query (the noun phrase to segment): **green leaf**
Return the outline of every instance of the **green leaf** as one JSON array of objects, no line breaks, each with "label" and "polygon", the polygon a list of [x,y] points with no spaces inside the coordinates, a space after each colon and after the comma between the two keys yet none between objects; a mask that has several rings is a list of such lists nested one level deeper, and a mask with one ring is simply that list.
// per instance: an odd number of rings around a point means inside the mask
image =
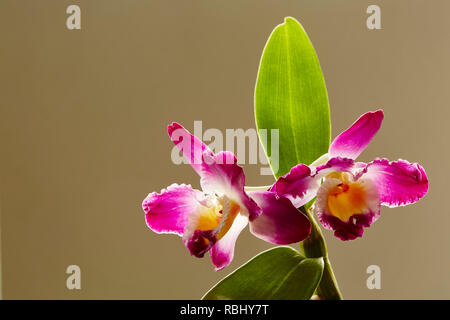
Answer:
[{"label": "green leaf", "polygon": [[323,271],[323,262],[322,258],[306,258],[290,247],[277,247],[261,253],[226,277],[213,287],[203,298],[205,300],[267,300],[271,299],[288,300],[308,300],[314,293],[321,279]]},{"label": "green leaf", "polygon": [[[292,167],[300,163],[309,165],[320,156],[328,152],[330,141],[330,121],[328,97],[324,79],[316,53],[306,33],[300,24],[294,18],[286,17],[284,23],[279,25],[274,29],[267,42],[260,63],[255,92],[255,112],[257,129],[267,129],[268,139],[260,138],[267,155],[271,161],[271,166],[275,176],[279,177],[289,172]],[[272,159],[270,129],[279,129],[279,159]],[[279,162],[278,167],[275,161]]]}]

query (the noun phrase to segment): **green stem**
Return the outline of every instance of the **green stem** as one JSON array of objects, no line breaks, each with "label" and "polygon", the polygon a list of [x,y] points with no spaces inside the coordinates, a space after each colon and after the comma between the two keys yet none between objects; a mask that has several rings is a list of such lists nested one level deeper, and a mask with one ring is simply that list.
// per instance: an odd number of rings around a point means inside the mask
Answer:
[{"label": "green stem", "polygon": [[324,270],[322,278],[317,290],[317,294],[321,299],[330,300],[343,300],[342,294],[341,294],[329,260],[325,241],[320,228],[313,216],[310,209],[300,208],[309,218],[312,224],[310,237],[300,243],[300,247],[305,256],[311,258],[315,258],[322,257],[324,261]]}]

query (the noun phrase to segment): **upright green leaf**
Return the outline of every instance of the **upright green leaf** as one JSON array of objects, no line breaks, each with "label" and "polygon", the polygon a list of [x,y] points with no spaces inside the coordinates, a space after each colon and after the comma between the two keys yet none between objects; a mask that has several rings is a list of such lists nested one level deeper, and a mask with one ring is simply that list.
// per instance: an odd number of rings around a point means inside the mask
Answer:
[{"label": "upright green leaf", "polygon": [[[255,112],[257,129],[267,129],[268,139],[260,138],[269,158],[272,154],[270,134],[270,129],[279,129],[279,159],[271,159],[271,166],[276,177],[283,175],[289,171],[295,165],[300,163],[309,164],[328,151],[330,140],[330,122],[328,98],[324,79],[316,53],[306,33],[302,27],[295,19],[288,17],[283,24],[278,25],[273,31],[268,40],[264,49],[259,68],[255,92]],[[278,170],[275,161],[279,163]]]},{"label": "upright green leaf", "polygon": [[316,258],[314,259],[306,258],[290,247],[277,247],[261,253],[226,277],[213,287],[203,298],[205,300],[267,300],[271,299],[286,300],[309,300],[319,284],[323,271],[323,262],[322,258]]}]

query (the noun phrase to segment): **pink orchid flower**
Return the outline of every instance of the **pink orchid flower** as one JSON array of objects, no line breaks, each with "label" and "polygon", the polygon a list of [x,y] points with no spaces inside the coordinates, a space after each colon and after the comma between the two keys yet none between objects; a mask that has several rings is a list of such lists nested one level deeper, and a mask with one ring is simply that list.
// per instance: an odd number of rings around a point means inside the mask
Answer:
[{"label": "pink orchid flower", "polygon": [[193,168],[199,174],[202,191],[194,189],[189,185],[181,184],[173,184],[159,193],[153,192],[146,197],[142,204],[146,217],[147,226],[156,233],[170,233],[180,235],[185,245],[192,255],[202,258],[207,251],[217,271],[228,266],[233,259],[235,243],[240,233],[250,221],[250,231],[257,237],[274,244],[288,244],[301,241],[308,237],[311,229],[311,224],[307,217],[296,209],[286,197],[280,197],[271,191],[252,191],[247,193],[244,189],[245,177],[242,167],[237,164],[237,160],[233,153],[224,151],[215,154],[200,140],[191,134],[177,123],[172,123],[168,128],[169,137],[182,152]]},{"label": "pink orchid flower", "polygon": [[428,179],[423,167],[416,163],[410,163],[404,160],[390,162],[386,159],[376,159],[368,164],[354,161],[368,145],[380,128],[384,115],[382,110],[365,113],[352,125],[338,136],[330,145],[329,152],[318,159],[310,166],[300,164],[292,168],[290,172],[280,178],[269,190],[290,199],[296,207],[300,207],[317,196],[314,207],[314,211],[322,225],[326,228],[334,231],[335,236],[343,240],[352,240],[363,236],[363,231],[380,217],[380,205],[391,207],[403,206],[414,203],[423,197],[428,191]]}]

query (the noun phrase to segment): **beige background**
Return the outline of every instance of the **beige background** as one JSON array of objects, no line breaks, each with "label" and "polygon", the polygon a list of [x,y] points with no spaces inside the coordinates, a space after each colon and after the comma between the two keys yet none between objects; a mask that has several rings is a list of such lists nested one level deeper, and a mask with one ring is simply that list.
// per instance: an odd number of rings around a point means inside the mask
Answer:
[{"label": "beige background", "polygon": [[[397,209],[382,208],[382,217],[367,231],[363,239],[344,244],[325,231],[331,257],[344,296],[349,299],[450,298],[450,219],[448,202],[450,69],[449,2],[445,0],[352,1],[348,0],[293,1],[253,0],[230,1],[104,0],[87,1],[49,0],[1,0],[0,5],[0,60],[1,222],[4,298],[75,299],[83,298],[154,299],[197,299],[218,280],[270,245],[244,232],[238,241],[235,259],[227,270],[215,273],[209,260],[191,258],[178,237],[156,235],[146,227],[140,205],[146,194],[176,182],[199,186],[198,178],[190,166],[175,166],[170,160],[171,143],[166,134],[166,125],[175,120],[193,130],[193,120],[203,120],[203,128],[254,128],[253,93],[259,59],[266,40],[272,29],[288,15],[301,20],[314,44],[324,72],[330,98],[333,137],[364,112],[382,107],[386,116],[382,130],[360,159],[368,161],[377,156],[420,162],[426,169],[430,180],[430,193],[416,205]],[[366,9],[369,4],[379,4],[382,9],[382,30],[370,31],[365,27]],[[80,4],[82,11],[82,31],[66,30],[66,9],[69,4]],[[82,290],[67,291],[65,268],[71,264],[80,265],[82,272]],[[366,268],[373,263],[382,268],[382,290],[366,289]],[[270,176],[259,176],[259,167],[247,165],[246,169],[248,185],[271,184]]]}]

